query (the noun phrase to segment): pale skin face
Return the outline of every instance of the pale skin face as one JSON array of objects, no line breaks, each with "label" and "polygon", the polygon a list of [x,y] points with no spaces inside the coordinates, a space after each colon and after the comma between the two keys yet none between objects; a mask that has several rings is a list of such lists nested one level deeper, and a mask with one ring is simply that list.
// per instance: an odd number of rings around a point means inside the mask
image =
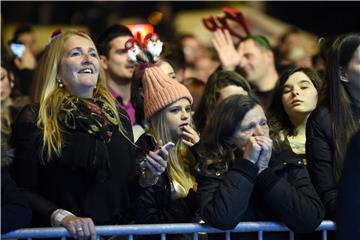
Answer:
[{"label": "pale skin face", "polygon": [[163,72],[171,78],[175,80],[177,80],[176,74],[173,68],[168,62],[164,61],[162,61],[159,66]]},{"label": "pale skin face", "polygon": [[248,92],[244,90],[241,86],[231,85],[225,87],[220,90],[220,93],[218,101],[219,102],[233,95],[248,95]]},{"label": "pale skin face", "polygon": [[34,55],[37,53],[36,39],[35,38],[33,33],[29,32],[25,33],[20,34],[19,39],[20,42],[24,43],[24,45],[26,45]]},{"label": "pale skin face", "polygon": [[126,79],[130,80],[132,78],[135,68],[134,63],[132,63],[125,48],[125,44],[132,36],[121,36],[113,39],[110,43],[110,49],[107,57],[105,56],[101,56],[102,61],[102,65],[105,71],[114,79],[118,78],[122,79]]},{"label": "pale skin face", "polygon": [[1,73],[0,90],[1,102],[5,101],[10,95],[11,93],[11,81],[9,72],[5,69],[6,68],[1,67]]},{"label": "pale skin face", "polygon": [[347,80],[346,84],[348,85],[348,89],[352,97],[358,101],[359,101],[359,107],[360,105],[360,46],[359,46],[354,53],[354,54],[348,65],[345,70],[345,72]]},{"label": "pale skin face", "polygon": [[173,139],[178,139],[182,137],[183,135],[183,131],[186,127],[190,126],[191,120],[191,105],[189,100],[185,98],[183,98],[170,105],[164,110],[165,112],[165,118],[169,128],[170,128],[171,135],[175,138]]},{"label": "pale skin face", "polygon": [[252,137],[264,136],[269,138],[269,127],[267,123],[267,119],[263,110],[259,105],[257,105],[247,112],[241,122],[237,127],[233,135],[232,139],[232,143],[236,145],[239,149],[243,149],[245,145],[249,140]]},{"label": "pale skin face", "polygon": [[185,56],[187,64],[188,63],[193,64],[202,54],[202,47],[200,43],[197,39],[193,38],[185,38],[182,43]]},{"label": "pale skin face", "polygon": [[291,119],[295,118],[299,115],[310,114],[316,107],[318,99],[318,93],[315,87],[309,77],[303,72],[296,72],[291,75],[285,83],[283,88],[282,99],[282,103],[284,107],[285,111],[290,118]]},{"label": "pale skin face", "polygon": [[80,36],[72,36],[66,41],[64,49],[64,53],[61,61],[57,78],[61,80],[67,89],[74,95],[80,97],[92,97],[92,93],[95,86],[96,86],[99,75],[99,71],[100,67],[99,60],[94,44],[89,40]]},{"label": "pale skin face", "polygon": [[270,63],[271,56],[268,51],[263,51],[257,46],[253,40],[248,40],[243,43],[243,56],[240,61],[240,67],[244,70],[246,79],[255,85],[260,80],[266,77]]}]

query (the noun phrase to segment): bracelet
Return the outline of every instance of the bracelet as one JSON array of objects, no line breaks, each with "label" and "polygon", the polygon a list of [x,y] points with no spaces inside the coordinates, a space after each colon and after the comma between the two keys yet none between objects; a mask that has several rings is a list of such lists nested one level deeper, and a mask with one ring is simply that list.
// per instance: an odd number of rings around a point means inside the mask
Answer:
[{"label": "bracelet", "polygon": [[58,209],[52,213],[51,218],[51,225],[54,227],[59,227],[61,224],[62,220],[66,217],[71,215],[73,216],[75,215],[66,210],[62,209]]}]

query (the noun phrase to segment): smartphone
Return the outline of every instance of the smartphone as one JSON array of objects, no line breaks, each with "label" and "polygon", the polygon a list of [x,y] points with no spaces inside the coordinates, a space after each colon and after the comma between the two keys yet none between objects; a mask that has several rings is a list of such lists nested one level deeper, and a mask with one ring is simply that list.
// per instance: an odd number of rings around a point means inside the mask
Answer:
[{"label": "smartphone", "polygon": [[26,48],[24,44],[20,43],[10,43],[10,48],[13,54],[18,58],[22,58],[24,52]]},{"label": "smartphone", "polygon": [[166,143],[166,144],[161,147],[164,148],[168,151],[174,147],[176,145],[172,142],[170,142]]},{"label": "smartphone", "polygon": [[[174,147],[176,145],[172,142],[169,142],[167,143],[160,148],[162,148],[166,149],[168,151]],[[155,151],[155,153],[159,153],[160,149],[159,149]],[[140,163],[141,166],[145,160],[142,160]]]}]

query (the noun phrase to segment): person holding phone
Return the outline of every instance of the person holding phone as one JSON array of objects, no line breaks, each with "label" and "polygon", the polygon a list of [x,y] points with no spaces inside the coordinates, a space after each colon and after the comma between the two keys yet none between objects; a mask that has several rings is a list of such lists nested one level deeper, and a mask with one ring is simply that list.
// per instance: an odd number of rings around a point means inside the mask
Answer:
[{"label": "person holding phone", "polygon": [[15,39],[9,42],[9,47],[13,55],[14,73],[16,77],[18,87],[22,95],[31,96],[32,94],[31,90],[33,82],[34,74],[35,69],[37,65],[37,61],[35,55],[31,51],[25,44],[18,40]]},{"label": "person holding phone", "polygon": [[180,83],[172,79],[167,75],[157,66],[152,66],[145,69],[143,77],[144,105],[145,120],[149,122],[149,128],[146,133],[141,136],[136,143],[139,147],[138,155],[139,165],[143,170],[143,174],[148,177],[148,184],[144,186],[144,191],[140,195],[135,202],[134,210],[136,223],[172,223],[189,222],[194,220],[197,207],[195,196],[196,188],[196,182],[191,170],[195,161],[194,155],[190,151],[200,139],[192,124],[191,109],[193,99],[189,91]]}]

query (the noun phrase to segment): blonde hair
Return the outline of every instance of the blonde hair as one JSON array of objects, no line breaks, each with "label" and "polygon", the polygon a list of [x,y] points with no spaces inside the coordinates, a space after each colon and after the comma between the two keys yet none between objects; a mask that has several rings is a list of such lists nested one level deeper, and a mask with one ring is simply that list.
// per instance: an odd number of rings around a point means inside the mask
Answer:
[{"label": "blonde hair", "polygon": [[[43,130],[43,143],[42,148],[48,158],[42,159],[44,164],[50,161],[52,153],[54,153],[58,156],[60,156],[64,141],[61,132],[61,128],[58,119],[61,106],[64,101],[69,101],[70,93],[65,87],[61,88],[58,86],[57,79],[57,75],[65,49],[64,48],[66,43],[71,37],[78,36],[88,39],[92,43],[93,43],[92,39],[86,34],[82,32],[74,30],[71,30],[60,34],[48,45],[42,57],[37,71],[38,91],[40,95],[39,104],[40,105],[38,118],[37,122],[37,126]],[[130,141],[126,134],[124,129],[120,121],[117,109],[113,98],[106,88],[105,81],[105,75],[102,69],[100,70],[98,81],[93,93],[93,97],[103,99],[104,103],[109,105],[110,108],[117,120],[120,132]]]},{"label": "blonde hair", "polygon": [[158,140],[161,139],[164,144],[170,141],[175,142],[175,147],[169,151],[169,164],[167,170],[170,177],[170,181],[178,183],[183,189],[178,189],[181,197],[186,197],[190,189],[194,187],[195,179],[190,172],[190,168],[194,163],[194,158],[190,152],[188,147],[179,139],[173,139],[170,132],[170,128],[165,118],[165,108],[155,114],[151,119],[149,132]]}]

